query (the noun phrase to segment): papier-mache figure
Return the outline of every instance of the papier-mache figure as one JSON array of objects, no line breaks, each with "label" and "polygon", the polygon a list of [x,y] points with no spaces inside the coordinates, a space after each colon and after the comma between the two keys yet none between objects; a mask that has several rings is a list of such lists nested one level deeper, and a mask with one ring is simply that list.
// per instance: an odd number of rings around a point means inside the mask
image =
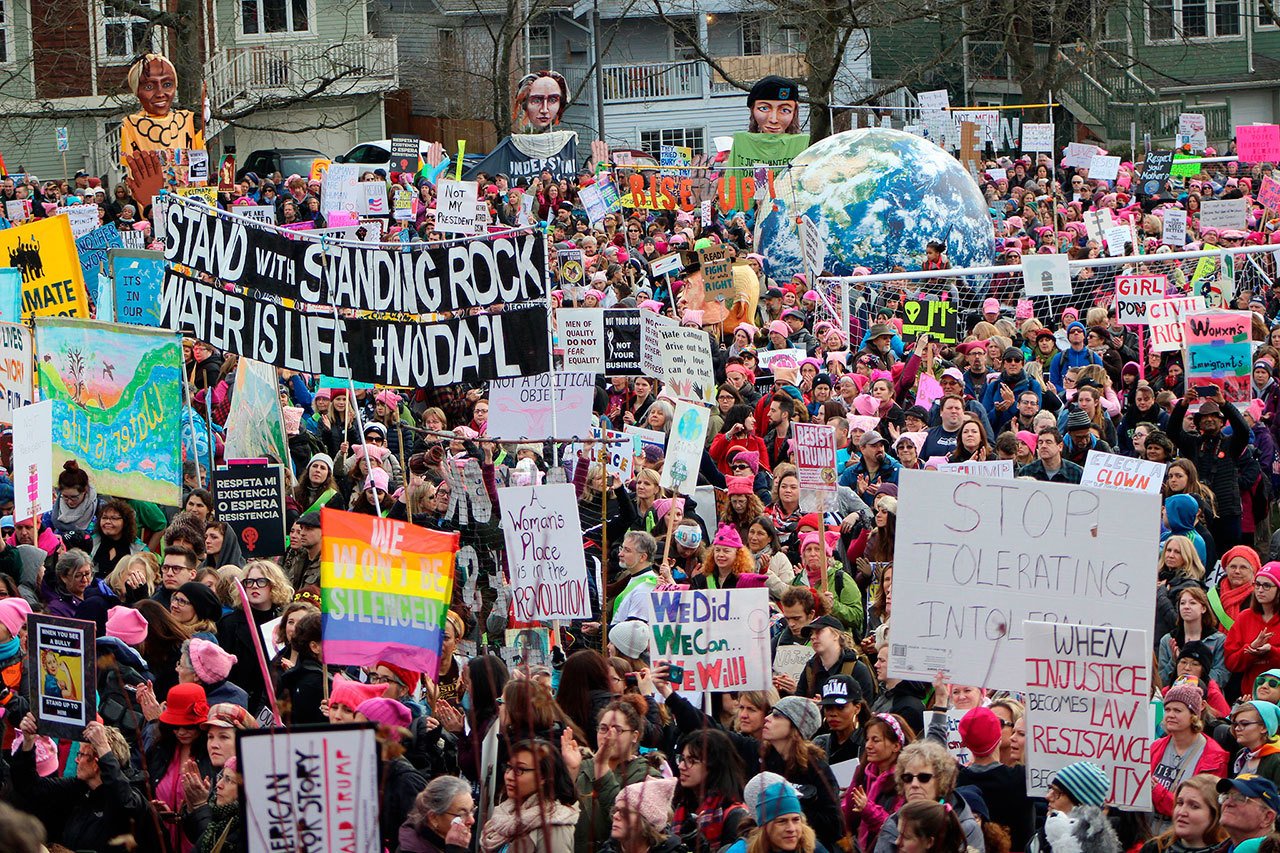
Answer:
[{"label": "papier-mache figure", "polygon": [[178,83],[175,66],[165,56],[149,53],[142,56],[129,70],[127,80],[129,88],[139,99],[142,110],[126,117],[121,129],[121,164],[128,167],[127,157],[138,151],[181,150],[204,149],[203,133],[198,127],[196,114],[189,110],[173,109]]},{"label": "papier-mache figure", "polygon": [[514,182],[524,179],[536,179],[545,169],[556,180],[575,177],[578,169],[577,135],[574,131],[556,129],[569,105],[568,85],[564,77],[556,71],[543,70],[525,75],[517,84],[513,107],[513,117],[517,132],[503,141],[481,162],[469,168],[463,176],[468,179],[481,172],[488,175],[505,174]]}]

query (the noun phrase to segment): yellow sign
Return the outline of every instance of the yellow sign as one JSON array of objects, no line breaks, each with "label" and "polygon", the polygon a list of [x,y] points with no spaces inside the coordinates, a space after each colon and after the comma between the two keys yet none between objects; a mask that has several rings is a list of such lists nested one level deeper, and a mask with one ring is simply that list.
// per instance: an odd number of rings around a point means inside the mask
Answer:
[{"label": "yellow sign", "polygon": [[326,174],[331,164],[330,160],[326,158],[314,158],[311,165],[310,178],[311,181],[323,181]]},{"label": "yellow sign", "polygon": [[181,196],[186,197],[198,197],[205,201],[210,206],[216,207],[218,190],[217,185],[213,186],[189,186],[176,188],[176,193]]},{"label": "yellow sign", "polygon": [[82,269],[67,215],[59,215],[0,231],[0,266],[16,268],[20,271],[23,283],[22,318],[58,316],[90,318]]}]

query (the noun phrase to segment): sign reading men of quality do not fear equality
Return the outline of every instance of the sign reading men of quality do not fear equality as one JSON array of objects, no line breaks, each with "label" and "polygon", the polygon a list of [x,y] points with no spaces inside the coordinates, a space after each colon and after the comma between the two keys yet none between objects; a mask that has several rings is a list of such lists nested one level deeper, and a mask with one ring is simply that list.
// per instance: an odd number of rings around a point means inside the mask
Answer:
[{"label": "sign reading men of quality do not fear equality", "polygon": [[894,557],[894,613],[897,618],[890,645],[889,676],[929,682],[942,669],[953,683],[1020,691],[1024,690],[1024,621],[1105,623],[1126,628],[1146,628],[1150,622],[1156,588],[1149,582],[1151,557],[1157,545],[1160,499],[1155,495],[1039,482],[959,476],[939,478],[926,472],[905,470],[900,474],[899,499],[917,510],[900,518]]}]

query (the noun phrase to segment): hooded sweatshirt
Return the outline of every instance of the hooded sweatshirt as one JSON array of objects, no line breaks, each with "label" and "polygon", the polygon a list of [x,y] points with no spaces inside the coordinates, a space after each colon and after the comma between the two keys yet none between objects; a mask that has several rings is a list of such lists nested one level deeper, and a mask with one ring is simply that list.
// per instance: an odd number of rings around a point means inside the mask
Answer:
[{"label": "hooded sweatshirt", "polygon": [[1195,530],[1196,517],[1199,510],[1199,504],[1193,496],[1185,494],[1177,494],[1165,499],[1165,512],[1168,522],[1168,530],[1161,535],[1161,545],[1171,536],[1180,535],[1191,540],[1202,563],[1208,559],[1204,540]]}]

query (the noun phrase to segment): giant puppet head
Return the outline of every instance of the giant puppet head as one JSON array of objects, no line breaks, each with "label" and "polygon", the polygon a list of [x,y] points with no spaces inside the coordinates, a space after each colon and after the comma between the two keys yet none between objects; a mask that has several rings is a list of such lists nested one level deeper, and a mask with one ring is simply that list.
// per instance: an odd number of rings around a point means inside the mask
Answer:
[{"label": "giant puppet head", "polygon": [[568,84],[563,76],[553,71],[540,71],[526,75],[518,84],[515,102],[515,120],[521,129],[534,132],[544,132],[559,124],[569,103]]},{"label": "giant puppet head", "polygon": [[776,75],[769,75],[759,80],[749,92],[747,101],[750,113],[749,132],[772,134],[794,134],[800,132],[799,97],[799,86],[795,81]]},{"label": "giant puppet head", "polygon": [[120,149],[121,163],[127,169],[130,193],[145,206],[166,181],[181,185],[186,183],[185,174],[179,176],[173,168],[180,158],[169,152],[204,149],[203,133],[193,112],[172,108],[177,97],[178,79],[174,64],[163,55],[146,53],[130,67],[126,80],[131,91],[138,97],[141,110],[124,118],[121,129]]}]

